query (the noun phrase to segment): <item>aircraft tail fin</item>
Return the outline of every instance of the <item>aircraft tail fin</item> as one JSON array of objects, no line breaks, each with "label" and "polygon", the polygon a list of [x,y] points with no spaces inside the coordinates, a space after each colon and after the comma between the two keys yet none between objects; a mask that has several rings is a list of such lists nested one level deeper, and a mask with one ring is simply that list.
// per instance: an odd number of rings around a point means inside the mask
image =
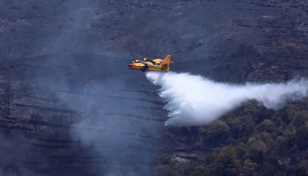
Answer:
[{"label": "aircraft tail fin", "polygon": [[169,71],[170,69],[170,65],[172,56],[171,55],[167,55],[166,57],[161,64],[162,64],[162,71]]}]

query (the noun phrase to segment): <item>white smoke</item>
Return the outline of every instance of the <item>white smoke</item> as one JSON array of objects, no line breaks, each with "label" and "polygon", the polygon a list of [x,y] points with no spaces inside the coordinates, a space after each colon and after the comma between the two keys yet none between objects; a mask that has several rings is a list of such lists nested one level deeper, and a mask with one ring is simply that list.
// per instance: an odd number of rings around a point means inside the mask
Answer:
[{"label": "white smoke", "polygon": [[286,102],[289,101],[301,100],[307,96],[308,84],[308,80],[304,79],[292,80],[286,83],[277,83],[265,84],[247,83],[243,85],[235,85],[215,82],[201,76],[192,75],[188,73],[178,73],[170,72],[166,73],[158,72],[146,72],[146,78],[156,85],[162,86],[158,95],[167,101],[167,104],[163,108],[169,111],[169,118],[165,123],[166,126],[185,126],[202,125],[210,123],[236,108],[245,102],[251,100],[255,100],[269,109],[278,110],[283,107]]}]

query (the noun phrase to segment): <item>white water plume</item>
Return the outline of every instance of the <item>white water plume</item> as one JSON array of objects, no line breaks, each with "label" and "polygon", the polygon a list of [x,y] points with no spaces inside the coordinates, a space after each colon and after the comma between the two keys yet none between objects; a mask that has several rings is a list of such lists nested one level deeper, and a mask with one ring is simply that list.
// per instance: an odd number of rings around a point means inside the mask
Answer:
[{"label": "white water plume", "polygon": [[169,111],[169,118],[165,123],[166,126],[187,126],[202,125],[210,123],[243,104],[243,103],[251,100],[255,100],[269,109],[278,110],[284,106],[287,101],[301,100],[307,96],[308,84],[308,80],[304,79],[292,80],[285,83],[270,83],[264,84],[248,83],[241,85],[222,83],[218,83],[201,76],[192,75],[188,73],[178,73],[170,72],[166,73],[158,72],[147,72],[146,76],[153,84],[161,86],[158,95],[167,101],[167,104],[163,108]]}]

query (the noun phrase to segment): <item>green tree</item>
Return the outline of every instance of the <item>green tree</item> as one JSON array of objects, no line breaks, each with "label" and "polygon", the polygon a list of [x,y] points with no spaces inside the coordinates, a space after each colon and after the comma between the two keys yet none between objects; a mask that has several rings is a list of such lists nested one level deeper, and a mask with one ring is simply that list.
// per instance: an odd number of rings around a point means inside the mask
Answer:
[{"label": "green tree", "polygon": [[308,175],[308,161],[307,159],[300,158],[298,159],[297,160],[298,165],[297,163],[296,167],[298,176],[299,175]]},{"label": "green tree", "polygon": [[251,137],[248,142],[249,157],[254,161],[262,163],[263,162],[264,154],[265,153],[267,148],[265,144],[264,145],[263,141],[254,137]]},{"label": "green tree", "polygon": [[306,122],[308,122],[308,113],[305,111],[301,111],[294,113],[292,122],[292,123],[294,126],[294,127],[298,128],[304,125],[305,125]]},{"label": "green tree", "polygon": [[256,129],[260,132],[271,132],[275,131],[275,123],[268,119],[265,119],[264,121],[256,126]]},{"label": "green tree", "polygon": [[199,131],[203,136],[205,140],[210,140],[213,142],[218,142],[219,140],[223,140],[227,138],[229,135],[230,128],[227,124],[227,123],[221,120],[218,120],[210,124],[199,129]]},{"label": "green tree", "polygon": [[306,149],[308,148],[308,124],[305,124],[307,125],[301,127],[296,130],[296,136],[295,134],[296,139],[296,143],[299,148]]},{"label": "green tree", "polygon": [[242,167],[244,173],[247,175],[253,175],[253,173],[258,167],[258,165],[250,160],[251,159],[246,159],[244,162],[243,167],[243,169]]},{"label": "green tree", "polygon": [[196,166],[195,166],[193,171],[189,173],[189,176],[199,176],[210,175],[210,169],[204,165],[198,165]]},{"label": "green tree", "polygon": [[229,146],[225,148],[220,150],[220,152],[216,159],[215,159],[213,163],[215,175],[238,175],[239,161],[237,158],[235,149],[231,146]]},{"label": "green tree", "polygon": [[246,146],[243,142],[239,142],[241,143],[238,143],[235,147],[236,152],[238,157],[241,158],[245,158],[243,157],[247,154],[248,150],[247,144]]},{"label": "green tree", "polygon": [[173,168],[172,170],[172,167],[168,165],[160,165],[156,167],[154,172],[156,173],[153,175],[162,176],[177,176],[176,172],[175,172]]}]

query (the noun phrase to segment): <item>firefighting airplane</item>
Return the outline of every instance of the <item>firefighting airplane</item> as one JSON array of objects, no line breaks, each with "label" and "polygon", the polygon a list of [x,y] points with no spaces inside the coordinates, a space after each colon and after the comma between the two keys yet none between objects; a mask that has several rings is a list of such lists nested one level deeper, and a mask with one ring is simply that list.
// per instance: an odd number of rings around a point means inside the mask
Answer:
[{"label": "firefighting airplane", "polygon": [[144,72],[148,70],[155,71],[167,71],[167,73],[170,69],[170,64],[174,62],[171,61],[171,55],[167,55],[165,59],[164,60],[160,59],[157,59],[149,60],[146,58],[143,59],[143,61],[139,60],[132,61],[132,63],[128,65],[130,70],[131,69],[134,70],[134,69],[143,71]]}]

